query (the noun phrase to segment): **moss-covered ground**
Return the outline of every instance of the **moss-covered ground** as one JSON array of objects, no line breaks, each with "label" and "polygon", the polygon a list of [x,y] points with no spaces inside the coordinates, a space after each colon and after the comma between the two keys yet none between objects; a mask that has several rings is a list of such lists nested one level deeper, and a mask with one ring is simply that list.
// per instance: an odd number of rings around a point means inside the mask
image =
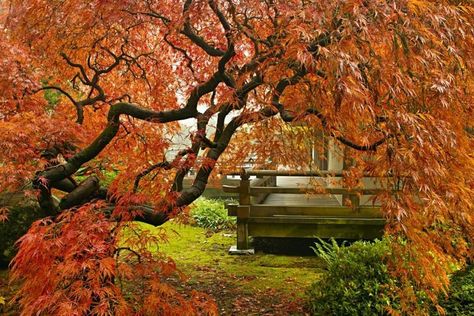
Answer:
[{"label": "moss-covered ground", "polygon": [[[313,256],[299,256],[277,255],[258,253],[251,255],[236,256],[228,254],[228,250],[236,241],[235,233],[226,231],[211,233],[202,228],[171,222],[161,227],[166,229],[169,242],[160,246],[160,250],[174,259],[178,268],[188,276],[187,286],[207,293],[214,297],[223,315],[293,315],[304,314],[304,297],[306,289],[320,276],[322,264],[320,260]],[[151,226],[144,225],[143,228],[153,230]]]}]

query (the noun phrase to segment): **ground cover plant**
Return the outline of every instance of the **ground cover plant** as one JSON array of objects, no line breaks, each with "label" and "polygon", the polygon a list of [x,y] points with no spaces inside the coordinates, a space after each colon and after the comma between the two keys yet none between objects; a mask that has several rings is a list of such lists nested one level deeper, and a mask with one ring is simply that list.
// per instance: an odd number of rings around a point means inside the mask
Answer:
[{"label": "ground cover plant", "polygon": [[[121,249],[121,234],[135,219],[158,227],[180,213],[203,193],[208,183],[229,171],[237,171],[251,158],[256,168],[271,162],[272,168],[315,169],[311,152],[324,153],[324,142],[313,141],[314,135],[324,133],[345,155],[344,185],[348,188],[360,187],[364,175],[386,179],[381,192],[375,196],[387,220],[386,233],[394,238],[388,270],[400,283],[394,290],[399,294],[401,311],[414,314],[418,307],[414,284],[433,302],[446,287],[452,264],[461,266],[471,254],[474,236],[473,213],[474,180],[473,133],[473,1],[441,0],[364,1],[268,0],[139,0],[96,0],[32,1],[9,0],[0,2],[0,90],[0,191],[34,196],[44,215],[20,240],[18,254],[12,263],[12,275],[21,285],[17,295],[25,314],[66,314],[74,307],[86,314],[145,312],[216,312],[215,304],[202,302],[204,295],[184,296],[160,282],[165,276],[177,274],[172,260],[160,253],[150,253],[145,246],[158,240],[149,234],[135,235],[135,248]],[[143,298],[127,294],[118,279],[135,280],[151,304],[143,304]],[[8,222],[8,208],[0,208],[0,220]],[[192,171],[194,175],[191,185],[184,185],[184,179]]]},{"label": "ground cover plant", "polygon": [[461,316],[474,315],[474,267],[471,265],[466,268],[462,269],[451,276],[451,285],[446,297],[442,297],[440,304],[445,310],[447,315],[457,315]]},{"label": "ground cover plant", "polygon": [[[319,279],[311,285],[307,293],[309,306],[312,315],[389,315],[398,309],[401,300],[394,288],[400,286],[399,281],[389,273],[388,265],[391,254],[391,240],[385,238],[381,240],[369,241],[358,241],[351,243],[332,240],[330,241],[319,240],[312,249],[324,264],[324,271]],[[474,311],[474,277],[472,265],[465,268],[454,267],[450,276],[450,291],[439,294],[439,304],[433,304],[424,291],[420,291],[415,283],[411,286],[415,294],[418,313],[426,315],[472,315]]]},{"label": "ground cover plant", "polygon": [[209,229],[213,231],[217,231],[226,229],[228,230],[236,228],[236,218],[227,215],[227,210],[225,207],[225,202],[221,200],[202,198],[202,197],[195,201],[190,207],[190,215],[192,223],[197,225],[197,226]]},{"label": "ground cover plant", "polygon": [[388,309],[397,306],[396,298],[393,294],[393,289],[396,284],[395,279],[388,274],[387,260],[389,253],[389,245],[387,241],[375,241],[374,243],[359,241],[349,246],[339,246],[334,239],[329,243],[321,240],[315,244],[314,251],[326,264],[327,273],[311,287],[308,293],[312,314],[317,315],[382,315],[387,314]]}]

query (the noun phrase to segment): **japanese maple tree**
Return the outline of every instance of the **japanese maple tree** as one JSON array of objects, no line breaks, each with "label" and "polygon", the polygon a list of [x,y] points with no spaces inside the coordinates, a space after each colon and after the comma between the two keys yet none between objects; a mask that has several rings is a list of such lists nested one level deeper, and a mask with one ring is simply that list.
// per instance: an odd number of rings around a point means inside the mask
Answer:
[{"label": "japanese maple tree", "polygon": [[[216,312],[211,305],[191,303],[203,302],[198,293],[190,301],[161,281],[175,269],[169,258],[153,256],[145,247],[152,237],[138,231],[125,247],[123,231],[137,231],[129,222],[136,220],[159,226],[200,196],[213,176],[239,167],[253,153],[262,161],[271,155],[276,163],[302,169],[313,168],[306,154],[314,144],[306,141],[320,130],[346,148],[345,156],[352,164],[346,172],[347,185],[356,186],[364,174],[388,178],[387,191],[377,196],[387,219],[387,234],[393,235],[392,271],[401,281],[402,309],[408,311],[416,305],[412,284],[425,291],[432,300],[448,283],[447,272],[453,263],[462,263],[471,255],[474,238],[474,184],[473,95],[474,9],[472,1],[407,1],[223,0],[17,1],[2,1],[0,43],[2,58],[0,109],[0,190],[34,192],[45,215],[20,241],[19,252],[13,263],[14,277],[25,280],[19,294],[25,313],[69,314],[74,309],[80,314],[175,313]],[[127,294],[123,279],[147,283],[144,295]],[[193,169],[196,173],[192,186],[183,187],[183,179]],[[187,132],[179,122],[194,126]],[[116,175],[111,183],[107,178],[109,173]]]}]

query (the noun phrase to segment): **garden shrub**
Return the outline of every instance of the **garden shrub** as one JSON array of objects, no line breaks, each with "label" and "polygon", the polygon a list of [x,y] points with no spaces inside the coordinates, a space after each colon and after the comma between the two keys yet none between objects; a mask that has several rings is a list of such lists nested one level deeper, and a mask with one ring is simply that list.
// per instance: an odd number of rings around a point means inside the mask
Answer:
[{"label": "garden shrub", "polygon": [[390,293],[396,282],[390,275],[387,269],[386,258],[390,250],[388,241],[384,240],[371,242],[358,241],[349,246],[340,246],[333,239],[331,243],[320,240],[313,249],[319,257],[323,259],[326,265],[327,272],[323,274],[322,278],[313,284],[308,292],[309,300],[309,307],[313,315],[385,315],[388,307],[397,308],[397,303]]},{"label": "garden shrub", "polygon": [[447,298],[440,299],[440,304],[445,310],[447,315],[465,316],[470,315],[474,315],[474,265],[469,265],[466,269],[458,271],[452,275],[449,293]]},{"label": "garden shrub", "polygon": [[197,200],[191,205],[190,214],[192,221],[196,225],[213,231],[217,231],[225,229],[230,229],[235,228],[236,222],[235,217],[230,217],[227,215],[227,211],[225,207],[224,201],[204,198],[201,197]]},{"label": "garden shrub", "polygon": [[44,217],[40,210],[36,201],[30,198],[23,197],[23,194],[5,193],[0,193],[0,207],[4,207],[8,208],[8,219],[4,222],[0,222],[0,267],[6,267],[14,256],[16,252],[14,244],[19,238],[25,234],[33,222],[38,219]]}]

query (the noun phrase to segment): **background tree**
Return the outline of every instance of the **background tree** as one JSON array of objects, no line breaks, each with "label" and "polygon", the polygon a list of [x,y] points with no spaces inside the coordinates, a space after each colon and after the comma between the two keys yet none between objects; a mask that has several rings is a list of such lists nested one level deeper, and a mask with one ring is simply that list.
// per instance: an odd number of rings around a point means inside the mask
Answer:
[{"label": "background tree", "polygon": [[[431,299],[447,284],[446,273],[450,264],[463,261],[472,254],[474,170],[472,127],[473,6],[471,2],[447,1],[339,1],[269,0],[103,1],[4,1],[2,24],[1,119],[0,190],[34,192],[48,218],[35,224],[20,243],[20,251],[13,265],[16,276],[27,279],[20,295],[31,313],[49,309],[53,301],[62,296],[65,310],[76,303],[85,309],[128,311],[122,292],[114,281],[120,274],[135,277],[106,262],[118,255],[121,228],[136,219],[158,226],[202,194],[212,174],[243,162],[252,152],[262,157],[270,153],[286,164],[304,169],[311,165],[299,155],[304,137],[319,129],[347,147],[347,157],[354,161],[346,176],[347,183],[355,187],[364,173],[388,178],[387,191],[377,197],[388,220],[387,233],[394,236],[393,272],[402,280],[405,311],[413,307],[412,284],[426,291]],[[170,151],[179,145],[180,121],[190,122],[194,127],[182,147],[170,159]],[[291,122],[309,127],[295,132],[292,142],[280,131]],[[86,282],[91,291],[83,297],[74,292],[74,281]],[[191,187],[183,188],[183,178],[192,169],[197,171]],[[168,297],[158,290],[151,284],[152,299]],[[65,268],[53,278],[48,272],[52,265]],[[118,174],[110,184],[105,181],[108,171]],[[401,185],[401,191],[394,194],[390,191],[394,184]],[[45,269],[32,270],[32,259]],[[82,240],[85,228],[93,241]],[[93,264],[104,268],[94,275]],[[128,251],[135,258],[140,254]]]}]

